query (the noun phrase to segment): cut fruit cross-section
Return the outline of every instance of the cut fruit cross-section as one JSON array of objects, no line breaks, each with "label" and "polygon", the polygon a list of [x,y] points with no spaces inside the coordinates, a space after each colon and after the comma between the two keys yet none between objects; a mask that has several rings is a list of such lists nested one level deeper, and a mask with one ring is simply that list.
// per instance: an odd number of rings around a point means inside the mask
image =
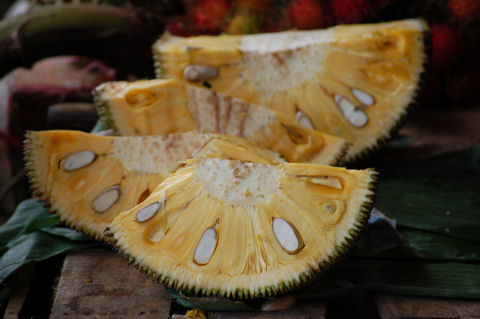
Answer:
[{"label": "cut fruit cross-section", "polygon": [[[155,187],[184,162],[193,156],[197,158],[206,157],[231,158],[268,164],[275,164],[283,162],[277,154],[251,146],[239,138],[215,134],[201,134],[193,132],[160,136],[138,137],[115,137],[99,136],[76,131],[27,132],[25,143],[26,165],[34,193],[40,199],[48,202],[61,220],[70,226],[98,239],[105,239],[103,232],[118,213],[133,207],[148,197]],[[153,207],[139,215],[140,221],[146,221],[155,213]]]},{"label": "cut fruit cross-section", "polygon": [[[309,162],[330,165],[335,165],[342,163],[348,144],[344,139],[319,132],[302,126],[280,113],[242,101],[208,89],[184,84],[175,80],[151,80],[128,83],[124,82],[109,82],[98,87],[95,91],[95,103],[104,123],[110,128],[115,129],[121,135],[143,135],[162,134],[173,130],[186,131],[198,129],[205,132],[214,132],[242,137],[251,143],[281,154],[289,162]],[[130,105],[127,97],[133,94],[139,94],[140,89],[144,96],[160,95],[155,92],[163,92],[164,98],[159,98],[150,104],[139,107]],[[182,118],[175,125],[171,124],[179,118],[171,114],[182,114]]]},{"label": "cut fruit cross-section", "polygon": [[[345,252],[367,220],[373,202],[376,174],[373,170],[351,170],[314,164],[287,163],[275,165],[253,163],[213,158],[201,158],[192,161],[186,166],[178,170],[158,186],[144,202],[128,211],[119,214],[112,223],[111,230],[115,243],[123,253],[134,259],[140,267],[168,286],[202,295],[215,295],[242,298],[272,295],[289,290],[301,284],[313,274],[329,267]],[[144,222],[137,220],[153,205],[161,206],[154,216]]]},{"label": "cut fruit cross-section", "polygon": [[186,71],[199,65],[217,70],[208,80],[208,84],[213,90],[282,112],[291,119],[326,133],[342,137],[353,143],[346,159],[353,159],[387,139],[397,127],[416,93],[425,58],[423,37],[427,27],[423,20],[412,20],[360,25],[342,25],[323,30],[297,31],[250,35],[236,35],[202,36],[183,38],[166,34],[160,38],[154,46],[157,76],[177,79],[199,86],[203,83],[194,77],[189,77]]}]

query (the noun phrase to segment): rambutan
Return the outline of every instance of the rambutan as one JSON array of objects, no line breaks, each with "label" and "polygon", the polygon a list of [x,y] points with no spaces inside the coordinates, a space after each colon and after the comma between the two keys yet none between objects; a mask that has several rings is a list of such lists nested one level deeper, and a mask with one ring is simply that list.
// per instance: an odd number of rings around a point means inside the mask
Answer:
[{"label": "rambutan", "polygon": [[373,10],[372,6],[368,0],[332,0],[331,4],[331,8],[336,19],[336,23],[358,23],[363,21],[373,16]]},{"label": "rambutan", "polygon": [[167,22],[164,28],[164,30],[169,32],[174,35],[181,36],[191,36],[195,34],[195,30],[192,28],[192,24],[189,18],[184,16],[172,16]]},{"label": "rambutan", "polygon": [[465,21],[469,21],[475,18],[480,18],[480,0],[450,0],[448,6],[453,15],[460,20]]},{"label": "rambutan", "polygon": [[266,12],[269,10],[270,0],[238,0],[234,2],[233,6],[238,10],[240,10],[252,12]]},{"label": "rambutan", "polygon": [[316,0],[293,0],[288,7],[288,11],[290,15],[292,26],[301,29],[315,29],[324,26],[324,11],[322,6],[320,2]]},{"label": "rambutan", "polygon": [[461,48],[457,33],[450,25],[444,24],[435,24],[431,26],[432,40],[432,56],[431,61],[433,69],[440,69],[445,68],[451,65],[454,60],[456,55],[458,55]]},{"label": "rambutan", "polygon": [[189,11],[190,16],[192,17],[196,27],[201,30],[216,30],[220,28],[227,16],[229,12],[229,0],[200,0],[195,2]]}]

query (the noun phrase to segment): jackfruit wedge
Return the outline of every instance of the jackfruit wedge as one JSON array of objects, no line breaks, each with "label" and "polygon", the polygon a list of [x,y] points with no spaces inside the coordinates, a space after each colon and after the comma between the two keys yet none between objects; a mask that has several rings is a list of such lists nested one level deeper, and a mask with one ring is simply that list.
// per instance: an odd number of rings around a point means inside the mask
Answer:
[{"label": "jackfruit wedge", "polygon": [[159,136],[137,137],[111,137],[89,134],[78,131],[49,131],[37,132],[29,131],[24,144],[26,165],[34,195],[40,200],[47,202],[64,223],[97,239],[105,239],[104,230],[119,212],[130,209],[148,197],[153,189],[186,160],[191,157],[210,157],[231,158],[268,164],[284,162],[277,154],[251,146],[239,138],[214,134],[201,134],[193,132]]},{"label": "jackfruit wedge", "polygon": [[376,173],[372,170],[351,170],[314,164],[291,163],[271,165],[212,158],[203,158],[189,161],[189,165],[178,170],[158,186],[145,201],[128,211],[118,215],[112,223],[110,230],[117,246],[146,272],[171,287],[203,295],[213,295],[242,298],[272,295],[290,290],[301,284],[314,274],[331,266],[347,249],[367,219],[373,202]]},{"label": "jackfruit wedge", "polygon": [[342,25],[323,30],[282,32],[269,34],[204,36],[185,38],[165,34],[154,45],[157,76],[182,80],[189,84],[199,85],[206,84],[216,91],[276,110],[309,127],[344,138],[352,143],[346,160],[356,158],[388,138],[399,125],[416,93],[425,58],[423,37],[427,27],[425,21],[412,19],[385,23],[357,25]]},{"label": "jackfruit wedge", "polygon": [[147,135],[191,131],[197,129],[204,132],[215,132],[242,137],[251,143],[280,154],[289,162],[309,162],[330,165],[336,165],[342,163],[348,144],[344,139],[333,136],[303,127],[280,113],[245,102],[205,88],[188,85],[176,80],[146,80],[129,83],[125,82],[111,82],[100,85],[94,92],[96,106],[101,117],[106,126],[115,130],[121,135]]}]

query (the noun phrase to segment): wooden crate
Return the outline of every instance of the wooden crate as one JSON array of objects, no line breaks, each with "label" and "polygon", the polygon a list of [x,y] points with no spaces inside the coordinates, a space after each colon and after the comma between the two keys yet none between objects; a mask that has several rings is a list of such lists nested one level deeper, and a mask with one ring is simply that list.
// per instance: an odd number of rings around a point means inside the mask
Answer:
[{"label": "wooden crate", "polygon": [[[145,318],[166,319],[170,317],[172,299],[162,284],[158,284],[132,266],[119,256],[108,250],[86,252],[69,255],[65,260],[51,314],[51,319],[70,318]],[[299,304],[293,308],[282,312],[268,313],[264,312],[224,313],[210,313],[209,318],[297,318],[301,319],[314,318],[325,318],[326,307],[324,301],[319,302]]]}]

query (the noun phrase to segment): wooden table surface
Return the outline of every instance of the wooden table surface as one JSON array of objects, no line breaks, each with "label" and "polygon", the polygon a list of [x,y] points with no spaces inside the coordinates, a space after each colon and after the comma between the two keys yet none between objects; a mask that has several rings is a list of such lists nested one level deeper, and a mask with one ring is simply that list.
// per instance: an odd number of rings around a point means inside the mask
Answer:
[{"label": "wooden table surface", "polygon": [[[109,250],[98,250],[98,251],[78,253],[69,255],[65,260],[50,318],[54,319],[65,318],[76,318],[80,319],[93,318],[124,318],[165,319],[170,318],[172,306],[172,298],[163,286],[155,282],[129,264],[126,260]],[[380,318],[384,319],[417,318],[467,319],[480,318],[480,301],[436,299],[382,294],[377,294],[373,299]],[[253,318],[257,319],[276,318],[280,319],[293,318],[301,319],[316,318],[321,319],[326,317],[327,309],[325,301],[320,300],[315,302],[302,302],[287,310],[275,312],[212,312],[208,314],[208,318],[217,319],[225,318],[240,319]]]},{"label": "wooden table surface", "polygon": [[[170,317],[173,309],[171,298],[163,286],[155,282],[109,250],[101,250],[74,254],[66,256],[50,318],[151,318],[161,319]],[[472,110],[436,111],[417,111],[399,133],[410,136],[410,141],[406,147],[387,156],[394,158],[401,156],[405,158],[414,156],[421,157],[464,148],[474,144],[480,145],[480,111]],[[379,318],[385,319],[402,318],[436,318],[449,319],[480,318],[480,301],[436,299],[380,294],[373,296],[374,306]],[[330,313],[325,301],[301,303],[288,310],[275,312],[249,312],[209,313],[208,318],[328,318]]]}]

